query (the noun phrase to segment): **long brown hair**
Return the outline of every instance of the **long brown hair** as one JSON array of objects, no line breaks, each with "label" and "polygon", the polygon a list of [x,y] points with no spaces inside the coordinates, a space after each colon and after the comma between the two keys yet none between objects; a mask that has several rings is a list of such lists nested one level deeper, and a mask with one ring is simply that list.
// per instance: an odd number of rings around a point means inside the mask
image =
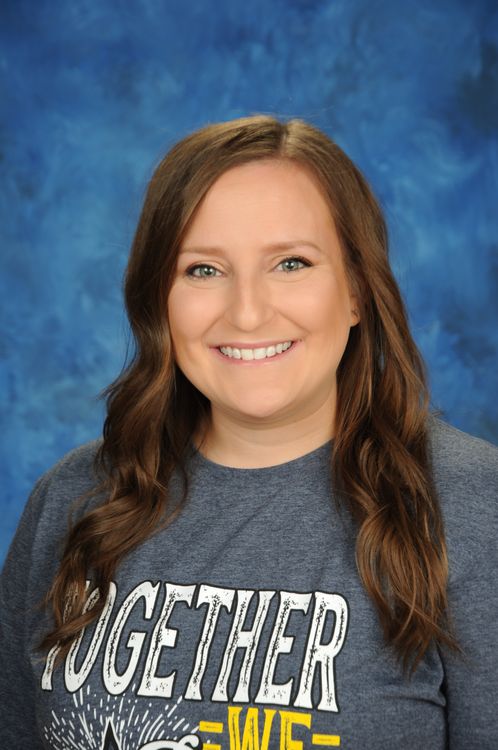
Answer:
[{"label": "long brown hair", "polygon": [[[186,452],[195,432],[209,416],[210,402],[189,382],[175,364],[167,316],[167,304],[181,241],[200,201],[219,176],[229,168],[257,159],[287,159],[309,168],[321,184],[335,222],[349,278],[360,305],[360,323],[353,328],[337,374],[337,402],[331,460],[332,479],[340,501],[348,507],[357,524],[356,563],[365,588],[375,604],[387,641],[393,646],[405,667],[414,670],[432,642],[456,648],[447,619],[447,559],[442,518],[432,478],[428,440],[428,398],[424,367],[409,330],[405,309],[388,261],[388,237],[382,212],[364,177],[339,146],[318,129],[296,118],[283,123],[271,116],[259,115],[207,126],[177,143],[160,163],[150,181],[126,272],[125,301],[135,344],[134,358],[115,382],[106,389],[107,407],[103,441],[96,457],[96,469],[103,475],[106,500],[82,517],[69,532],[59,569],[47,598],[53,609],[55,627],[43,640],[42,649],[60,645],[59,658],[66,654],[78,633],[101,612],[114,574],[123,557],[182,510],[187,494]],[[176,466],[184,478],[183,500],[173,513],[169,506],[168,483]],[[96,604],[86,612],[86,578],[90,571],[100,596]]]}]

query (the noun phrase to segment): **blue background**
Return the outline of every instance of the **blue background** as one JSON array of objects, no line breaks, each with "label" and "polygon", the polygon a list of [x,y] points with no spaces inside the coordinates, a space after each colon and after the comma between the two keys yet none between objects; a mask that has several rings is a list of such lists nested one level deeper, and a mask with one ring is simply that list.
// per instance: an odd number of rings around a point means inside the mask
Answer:
[{"label": "blue background", "polygon": [[442,409],[448,422],[498,443],[497,371],[498,227],[498,8],[484,0],[420,0],[413,2],[354,0],[98,0],[35,1],[3,0],[0,12],[0,147],[1,153],[0,236],[3,265],[1,288],[2,475],[0,553],[1,561],[34,480],[68,449],[100,434],[104,411],[96,396],[120,371],[126,352],[127,328],[121,300],[121,279],[147,181],[156,162],[176,140],[205,123],[258,112],[307,118],[330,134],[367,175],[384,208],[391,235],[393,266],[408,305],[414,334],[429,366],[434,406]]}]

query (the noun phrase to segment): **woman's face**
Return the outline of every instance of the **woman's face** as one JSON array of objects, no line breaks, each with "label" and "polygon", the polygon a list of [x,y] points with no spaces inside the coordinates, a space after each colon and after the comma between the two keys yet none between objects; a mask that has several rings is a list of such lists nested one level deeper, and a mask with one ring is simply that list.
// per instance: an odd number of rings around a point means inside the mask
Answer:
[{"label": "woman's face", "polygon": [[344,352],[351,327],[358,322],[357,305],[350,292],[336,230],[327,204],[316,182],[305,168],[289,161],[265,160],[231,168],[214,183],[201,203],[181,246],[175,279],[168,299],[168,313],[176,361],[186,378],[211,401],[213,419],[217,415],[246,424],[263,420],[272,424],[285,424],[320,413],[328,422],[335,408],[337,368]]}]

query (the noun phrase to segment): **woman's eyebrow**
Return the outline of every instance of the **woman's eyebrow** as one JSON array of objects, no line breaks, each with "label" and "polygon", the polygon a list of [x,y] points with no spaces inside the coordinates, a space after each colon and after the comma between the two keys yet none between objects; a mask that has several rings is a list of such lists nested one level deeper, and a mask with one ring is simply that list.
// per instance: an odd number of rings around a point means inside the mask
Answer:
[{"label": "woman's eyebrow", "polygon": [[[299,247],[311,247],[323,255],[323,252],[321,248],[310,240],[292,240],[288,241],[282,241],[268,244],[263,247],[263,252],[271,252],[281,250],[290,250]],[[181,248],[180,253],[181,254],[185,253],[203,255],[208,254],[224,256],[226,251],[221,247],[215,246],[194,246]]]}]

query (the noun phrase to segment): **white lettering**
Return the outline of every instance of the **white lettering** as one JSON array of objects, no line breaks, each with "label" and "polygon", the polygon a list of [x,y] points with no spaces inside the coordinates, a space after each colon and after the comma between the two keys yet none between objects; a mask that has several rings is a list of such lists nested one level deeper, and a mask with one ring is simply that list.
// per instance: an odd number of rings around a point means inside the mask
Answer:
[{"label": "white lettering", "polygon": [[243,648],[245,652],[239,675],[239,680],[233,701],[249,702],[249,686],[256,650],[271,600],[274,595],[275,591],[259,591],[259,601],[252,628],[248,630],[242,629],[251,600],[255,592],[251,590],[239,590],[237,592],[237,605],[230,633],[224,653],[221,669],[212,696],[212,701],[228,701],[228,684],[231,673],[236,652],[238,648]]},{"label": "white lettering", "polygon": [[311,594],[304,594],[281,591],[279,607],[266,655],[259,691],[255,703],[275,703],[281,705],[289,705],[293,682],[293,678],[284,684],[273,683],[279,655],[283,653],[290,653],[295,637],[285,635],[285,630],[290,614],[296,610],[307,613],[311,598]]},{"label": "white lettering", "polygon": [[[85,627],[81,632],[68,653],[65,664],[65,684],[68,691],[74,693],[82,687],[88,677],[97,657],[101,647],[106,627],[109,621],[116,595],[116,585],[111,581],[108,595],[102,611],[96,623],[94,632],[86,654],[79,670],[76,667],[76,662],[85,631]],[[99,598],[99,591],[96,587],[87,600],[83,611],[85,612],[92,608]]]},{"label": "white lettering", "polygon": [[[321,684],[322,688],[321,699],[317,709],[339,712],[336,696],[334,665],[334,659],[341,650],[343,646],[347,630],[348,616],[348,608],[346,600],[338,594],[329,594],[322,592],[315,592],[315,608],[308,638],[298,694],[294,702],[294,706],[305,708],[312,708],[312,687],[316,667],[320,663]],[[330,641],[325,644],[320,643],[328,612],[333,612],[335,616],[334,627]]]},{"label": "white lettering", "polygon": [[208,585],[202,584],[199,591],[196,608],[203,604],[208,604],[207,610],[191,676],[184,695],[184,699],[197,700],[203,700],[201,689],[201,684],[207,665],[210,650],[221,608],[225,607],[230,613],[235,592],[233,589],[227,589],[212,587]]},{"label": "white lettering", "polygon": [[168,620],[176,603],[181,601],[185,602],[190,606],[196,587],[195,585],[185,586],[169,583],[165,583],[166,595],[162,611],[152,634],[152,643],[146,661],[143,677],[137,695],[153,697],[170,698],[173,692],[174,681],[176,676],[176,670],[165,677],[160,677],[156,675],[162,649],[166,647],[174,647],[178,633],[176,629],[167,627]]},{"label": "white lettering", "polygon": [[119,675],[116,668],[117,653],[122,632],[130,614],[139,599],[144,598],[144,619],[151,620],[159,589],[160,583],[153,585],[148,580],[134,588],[123,603],[118,612],[108,637],[105,651],[103,669],[103,680],[106,690],[112,695],[118,695],[124,692],[132,681],[147,633],[139,631],[132,631],[129,636],[126,647],[132,651],[125,671]]}]

